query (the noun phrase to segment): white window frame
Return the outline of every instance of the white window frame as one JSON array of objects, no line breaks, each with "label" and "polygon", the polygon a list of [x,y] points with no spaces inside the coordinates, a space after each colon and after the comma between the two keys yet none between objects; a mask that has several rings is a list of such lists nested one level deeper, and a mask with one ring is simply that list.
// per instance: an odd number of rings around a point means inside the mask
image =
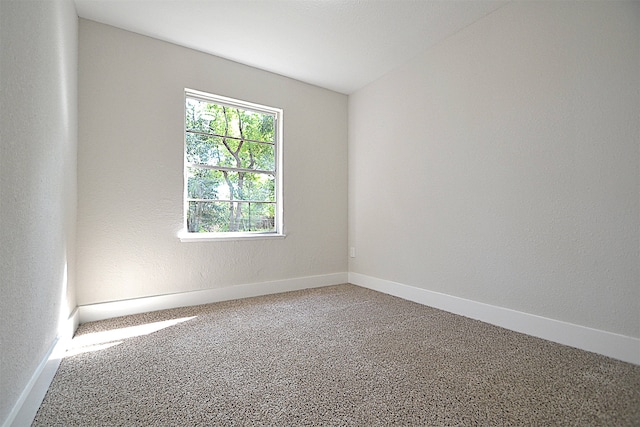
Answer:
[{"label": "white window frame", "polygon": [[[183,135],[183,215],[183,228],[179,234],[181,242],[194,242],[228,240],[263,239],[284,238],[283,183],[282,161],[283,109],[272,107],[186,88],[184,92]],[[187,170],[190,165],[187,161],[187,154],[186,138],[187,132],[185,119],[187,98],[233,107],[269,114],[275,116],[275,133],[274,137],[275,159],[275,187],[276,191],[275,224],[275,231],[267,232],[207,232],[201,233],[189,232],[187,226],[187,216],[189,203]]]}]

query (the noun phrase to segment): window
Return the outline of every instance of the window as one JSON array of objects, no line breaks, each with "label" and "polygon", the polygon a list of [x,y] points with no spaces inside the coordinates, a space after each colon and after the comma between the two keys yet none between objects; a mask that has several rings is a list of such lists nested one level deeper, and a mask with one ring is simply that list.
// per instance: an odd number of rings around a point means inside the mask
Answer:
[{"label": "window", "polygon": [[185,189],[184,204],[186,233],[182,236],[184,240],[207,238],[224,238],[282,236],[281,128],[282,110],[186,89],[185,94],[185,152],[184,161]]}]

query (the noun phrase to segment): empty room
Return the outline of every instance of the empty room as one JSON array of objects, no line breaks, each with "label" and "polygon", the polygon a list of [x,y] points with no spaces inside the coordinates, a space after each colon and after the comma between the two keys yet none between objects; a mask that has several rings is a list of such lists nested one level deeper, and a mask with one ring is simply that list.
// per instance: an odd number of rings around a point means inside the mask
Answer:
[{"label": "empty room", "polygon": [[640,1],[213,0],[0,0],[0,426],[272,426],[505,425],[640,426]]}]

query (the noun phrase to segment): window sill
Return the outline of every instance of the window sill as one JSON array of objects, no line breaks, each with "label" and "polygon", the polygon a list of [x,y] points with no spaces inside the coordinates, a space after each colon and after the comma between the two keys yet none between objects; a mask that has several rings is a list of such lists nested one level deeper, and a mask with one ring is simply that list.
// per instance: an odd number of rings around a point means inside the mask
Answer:
[{"label": "window sill", "polygon": [[181,242],[195,242],[218,241],[252,240],[284,239],[287,235],[273,232],[274,233],[195,233],[181,232],[178,236]]}]

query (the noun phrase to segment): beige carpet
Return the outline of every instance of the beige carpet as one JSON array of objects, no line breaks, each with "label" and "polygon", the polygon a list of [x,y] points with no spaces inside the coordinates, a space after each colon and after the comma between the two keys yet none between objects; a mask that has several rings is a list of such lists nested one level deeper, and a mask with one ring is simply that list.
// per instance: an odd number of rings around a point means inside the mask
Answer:
[{"label": "beige carpet", "polygon": [[76,347],[62,362],[34,422],[33,426],[410,426],[427,425],[640,426],[640,367],[517,333],[351,285],[331,287],[138,315],[81,325],[76,336]]}]

